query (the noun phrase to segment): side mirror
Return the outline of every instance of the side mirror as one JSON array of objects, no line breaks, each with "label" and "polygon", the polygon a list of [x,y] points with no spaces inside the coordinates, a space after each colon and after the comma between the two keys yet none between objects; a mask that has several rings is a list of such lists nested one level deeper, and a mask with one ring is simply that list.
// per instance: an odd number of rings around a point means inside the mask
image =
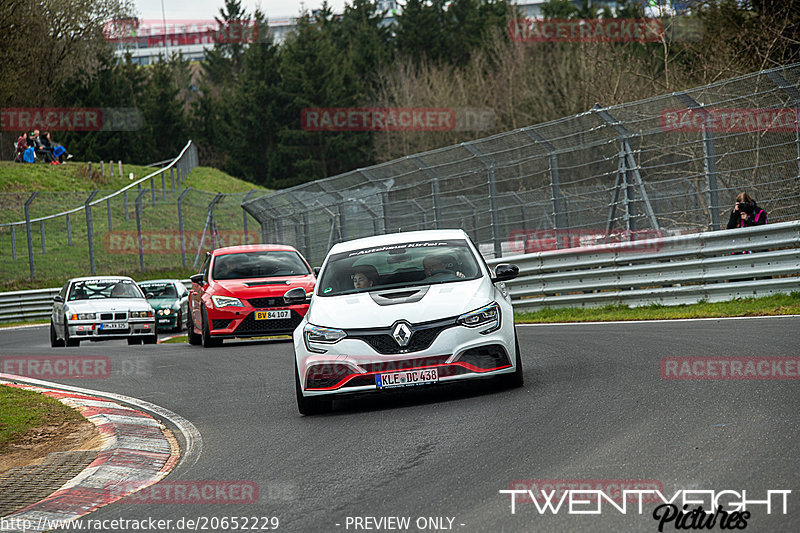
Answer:
[{"label": "side mirror", "polygon": [[319,277],[319,276],[321,269],[320,267],[314,267],[313,270],[315,277]]},{"label": "side mirror", "polygon": [[202,285],[204,275],[201,273],[193,275],[188,278],[195,284]]},{"label": "side mirror", "polygon": [[301,287],[296,287],[289,290],[283,295],[283,299],[286,304],[291,305],[295,305],[302,304],[306,303],[307,299],[305,290]]},{"label": "side mirror", "polygon": [[508,281],[516,278],[519,274],[519,269],[517,265],[511,264],[498,264],[495,269],[495,275],[492,279],[493,283],[504,281]]},{"label": "side mirror", "polygon": [[147,300],[154,298],[155,294],[151,292],[147,292],[145,296]]},{"label": "side mirror", "polygon": [[59,295],[58,294],[54,296],[53,299],[54,302],[63,303],[63,298]]}]

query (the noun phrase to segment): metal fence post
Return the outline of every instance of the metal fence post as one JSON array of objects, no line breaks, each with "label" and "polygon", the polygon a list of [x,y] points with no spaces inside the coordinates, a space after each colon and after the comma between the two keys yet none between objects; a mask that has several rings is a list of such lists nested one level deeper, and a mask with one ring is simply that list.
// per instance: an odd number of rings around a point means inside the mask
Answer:
[{"label": "metal fence post", "polygon": [[30,205],[39,193],[36,191],[29,196],[24,205],[25,223],[26,227],[27,241],[29,264],[30,276],[31,280],[35,280],[35,271],[32,247],[31,225],[30,218]]},{"label": "metal fence post", "polygon": [[703,115],[704,119],[702,127],[702,136],[704,151],[704,168],[707,184],[707,190],[710,220],[709,221],[709,229],[714,230],[721,230],[717,180],[716,158],[713,128],[709,127],[712,118],[710,113],[699,103],[686,93],[678,92],[673,94],[679,100],[688,108]]},{"label": "metal fence post", "polygon": [[135,200],[135,209],[137,233],[137,244],[139,257],[140,271],[145,272],[144,258],[143,253],[142,226],[141,225],[142,198],[148,191],[148,189],[144,189],[140,191]]},{"label": "metal fence post", "polygon": [[[248,212],[242,207],[243,215],[243,221],[244,243],[249,245],[249,240],[247,222],[247,218]],[[250,196],[256,192],[256,190],[251,190],[246,194],[241,203],[244,204],[250,197]]]},{"label": "metal fence post", "polygon": [[186,265],[185,244],[184,224],[183,222],[182,209],[182,202],[185,195],[189,192],[190,188],[187,188],[180,194],[177,200],[178,220],[179,226],[179,230],[181,253],[181,257],[182,265],[185,269]]},{"label": "metal fence post", "polygon": [[66,224],[68,240],[68,245],[71,246],[73,245],[72,239],[71,218],[69,213],[67,213],[66,216]]},{"label": "metal fence post", "polygon": [[87,231],[90,266],[90,271],[93,276],[96,272],[95,267],[95,260],[93,244],[93,239],[94,233],[91,202],[98,193],[98,190],[93,190],[85,202],[84,206],[86,215]]},{"label": "metal fence post", "polygon": [[171,183],[171,191],[174,192],[175,192],[175,182],[174,167],[170,167]]},{"label": "metal fence post", "polygon": [[478,223],[477,206],[472,202],[464,195],[459,195],[458,198],[472,209],[472,227],[473,233],[472,237],[473,241],[478,242]]},{"label": "metal fence post", "polygon": [[46,256],[46,244],[45,233],[45,229],[44,220],[40,221],[40,234],[41,238],[42,254]]},{"label": "metal fence post", "polygon": [[[431,181],[431,188],[433,199],[434,227],[436,229],[440,229],[441,225],[440,189],[439,178],[435,172],[416,156],[408,156],[408,158],[415,163],[418,167]],[[428,229],[427,227],[423,229]]]},{"label": "metal fence post", "polygon": [[[548,154],[550,186],[552,195],[553,219],[554,229],[558,230],[567,228],[568,224],[565,218],[566,209],[560,189],[559,169],[558,156],[554,146],[535,130],[529,127],[522,129],[530,138],[544,147]],[[558,248],[564,247],[564,238],[557,238],[556,243]]]},{"label": "metal fence post", "polygon": [[112,224],[112,220],[111,205],[110,198],[106,199],[107,208],[108,230],[110,233],[113,229]]},{"label": "metal fence post", "polygon": [[767,77],[785,93],[792,98],[793,103],[795,110],[795,125],[797,164],[797,175],[800,179],[800,117],[797,116],[800,114],[800,91],[796,86],[791,84],[783,75],[775,71],[767,71]]},{"label": "metal fence post", "polygon": [[128,194],[126,189],[123,193],[124,199],[124,206],[125,218],[126,222],[129,222],[128,198]]},{"label": "metal fence post", "polygon": [[16,261],[17,259],[16,238],[14,225],[10,225],[11,232],[12,254],[13,260]]},{"label": "metal fence post", "polygon": [[162,200],[166,202],[166,197],[165,176],[163,170],[160,174],[161,178],[162,192]]},{"label": "metal fence post", "polygon": [[156,204],[156,197],[155,190],[154,179],[152,176],[150,179],[151,203],[154,208]]},{"label": "metal fence post", "polygon": [[479,151],[477,147],[470,143],[462,143],[461,146],[465,148],[480,160],[487,170],[488,187],[490,210],[491,229],[494,253],[495,258],[502,257],[502,249],[501,238],[499,234],[500,226],[497,199],[496,178],[494,164],[493,160]]}]

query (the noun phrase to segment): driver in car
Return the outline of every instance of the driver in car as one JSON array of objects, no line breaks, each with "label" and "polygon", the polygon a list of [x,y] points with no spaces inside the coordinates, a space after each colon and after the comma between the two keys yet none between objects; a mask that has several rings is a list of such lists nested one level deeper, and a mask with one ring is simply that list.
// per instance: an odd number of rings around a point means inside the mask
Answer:
[{"label": "driver in car", "polygon": [[441,281],[451,279],[454,277],[465,278],[464,274],[458,271],[455,271],[447,267],[451,262],[450,257],[439,255],[432,255],[424,258],[423,261],[423,267],[427,281]]}]

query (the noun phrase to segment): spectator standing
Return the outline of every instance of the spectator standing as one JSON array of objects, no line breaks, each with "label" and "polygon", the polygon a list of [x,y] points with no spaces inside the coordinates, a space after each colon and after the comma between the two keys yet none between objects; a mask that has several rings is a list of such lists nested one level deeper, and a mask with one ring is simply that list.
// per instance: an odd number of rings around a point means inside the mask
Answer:
[{"label": "spectator standing", "polygon": [[767,215],[765,211],[757,205],[754,199],[746,192],[741,192],[737,197],[727,225],[727,229],[742,228],[767,224]]}]

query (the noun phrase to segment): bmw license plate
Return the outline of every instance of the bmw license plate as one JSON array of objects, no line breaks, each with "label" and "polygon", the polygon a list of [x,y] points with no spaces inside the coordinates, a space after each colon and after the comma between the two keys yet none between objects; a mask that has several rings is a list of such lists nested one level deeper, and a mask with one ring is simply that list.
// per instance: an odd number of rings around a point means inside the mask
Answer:
[{"label": "bmw license plate", "polygon": [[103,323],[100,325],[100,329],[128,329],[128,327],[127,323]]},{"label": "bmw license plate", "polygon": [[429,384],[438,382],[438,369],[411,370],[379,374],[376,375],[376,384],[377,388],[384,388],[401,387],[415,385]]},{"label": "bmw license plate", "polygon": [[256,320],[283,319],[287,319],[291,317],[291,310],[271,310],[269,311],[256,311],[255,316]]}]

